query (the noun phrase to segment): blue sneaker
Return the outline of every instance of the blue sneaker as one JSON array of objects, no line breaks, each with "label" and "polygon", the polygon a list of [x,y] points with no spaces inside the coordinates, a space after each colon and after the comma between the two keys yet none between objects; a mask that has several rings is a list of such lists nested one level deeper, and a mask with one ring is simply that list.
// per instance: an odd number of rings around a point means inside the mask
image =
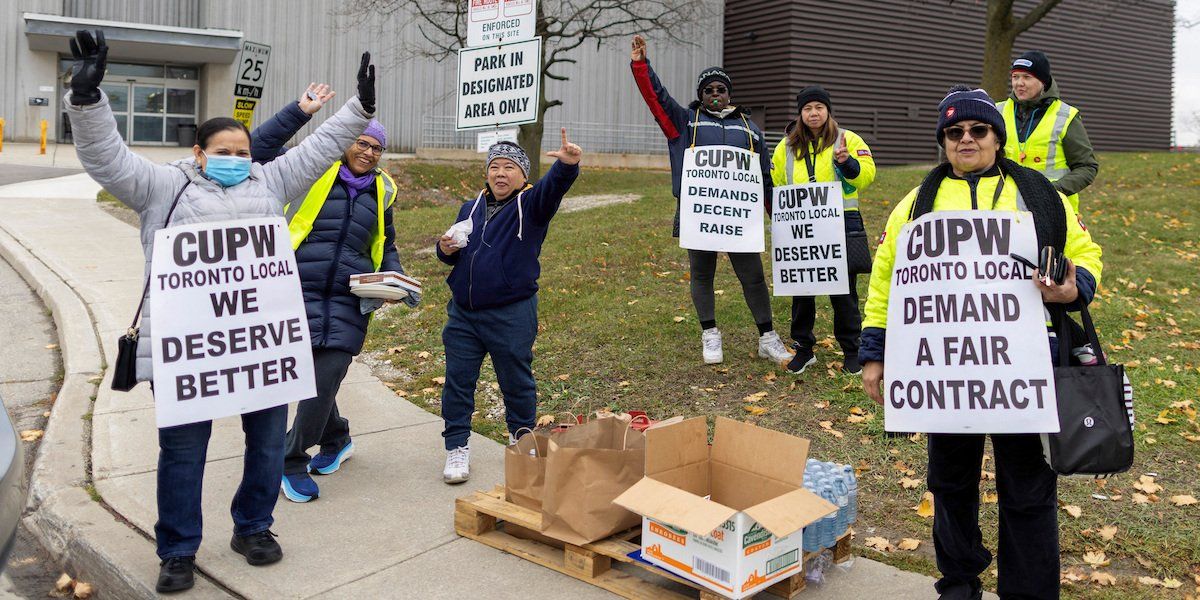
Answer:
[{"label": "blue sneaker", "polygon": [[317,485],[307,473],[299,474],[287,474],[283,475],[281,483],[281,489],[286,498],[291,501],[299,503],[307,502],[319,496],[319,489]]},{"label": "blue sneaker", "polygon": [[320,452],[310,460],[309,467],[310,473],[314,473],[322,475],[327,475],[337,471],[344,462],[353,456],[353,441],[349,442],[336,453],[330,453]]}]

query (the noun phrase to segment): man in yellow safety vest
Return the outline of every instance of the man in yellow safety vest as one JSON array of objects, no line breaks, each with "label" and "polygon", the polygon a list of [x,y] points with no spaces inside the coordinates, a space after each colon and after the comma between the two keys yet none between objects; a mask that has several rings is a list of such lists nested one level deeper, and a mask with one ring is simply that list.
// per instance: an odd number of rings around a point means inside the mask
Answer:
[{"label": "man in yellow safety vest", "polygon": [[1049,60],[1042,51],[1032,50],[1023,54],[1014,61],[1011,68],[1012,91],[1009,99],[998,104],[1004,119],[1008,139],[1004,149],[1006,156],[1024,166],[1043,172],[1057,190],[1066,195],[1078,215],[1079,211],[1078,194],[1095,180],[1099,167],[1078,109],[1061,100],[1057,83],[1051,75]]}]

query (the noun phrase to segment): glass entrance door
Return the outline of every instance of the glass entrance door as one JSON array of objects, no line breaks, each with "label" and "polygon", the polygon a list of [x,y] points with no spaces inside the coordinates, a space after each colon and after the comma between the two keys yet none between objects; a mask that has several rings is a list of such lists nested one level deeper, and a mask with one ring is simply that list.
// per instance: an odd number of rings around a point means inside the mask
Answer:
[{"label": "glass entrance door", "polygon": [[[132,145],[175,145],[178,140],[179,124],[197,124],[198,108],[198,71],[196,67],[110,63],[102,89],[108,97],[122,139]],[[63,114],[60,142],[70,141],[69,123]],[[65,67],[64,92],[69,82],[71,61],[62,60]]]}]

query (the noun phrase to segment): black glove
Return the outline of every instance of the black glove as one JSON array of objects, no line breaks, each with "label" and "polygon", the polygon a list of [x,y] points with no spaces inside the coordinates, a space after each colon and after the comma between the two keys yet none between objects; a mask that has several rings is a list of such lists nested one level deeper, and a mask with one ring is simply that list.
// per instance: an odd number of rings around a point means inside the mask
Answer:
[{"label": "black glove", "polygon": [[375,69],[374,65],[370,64],[370,53],[365,51],[362,55],[361,62],[357,77],[358,81],[357,93],[361,104],[366,112],[371,113],[375,113],[375,103],[376,99],[375,90]]},{"label": "black glove", "polygon": [[86,30],[77,30],[75,39],[70,40],[70,47],[74,61],[71,82],[71,102],[76,105],[90,105],[99,102],[101,97],[99,86],[103,79],[106,68],[106,58],[108,50],[102,30],[96,29],[95,38]]}]

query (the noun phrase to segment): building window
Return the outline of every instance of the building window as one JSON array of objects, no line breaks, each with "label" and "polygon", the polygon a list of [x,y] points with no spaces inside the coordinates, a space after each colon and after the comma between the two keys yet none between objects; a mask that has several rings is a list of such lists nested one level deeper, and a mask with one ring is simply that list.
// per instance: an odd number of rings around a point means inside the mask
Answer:
[{"label": "building window", "polygon": [[[122,139],[135,145],[175,145],[179,138],[178,132],[181,125],[195,125],[198,119],[199,71],[196,66],[176,65],[153,65],[110,62],[102,89],[108,97]],[[70,59],[60,59],[60,70],[64,94],[69,87],[72,63]],[[61,122],[59,142],[72,142],[69,122],[63,112]]]}]

